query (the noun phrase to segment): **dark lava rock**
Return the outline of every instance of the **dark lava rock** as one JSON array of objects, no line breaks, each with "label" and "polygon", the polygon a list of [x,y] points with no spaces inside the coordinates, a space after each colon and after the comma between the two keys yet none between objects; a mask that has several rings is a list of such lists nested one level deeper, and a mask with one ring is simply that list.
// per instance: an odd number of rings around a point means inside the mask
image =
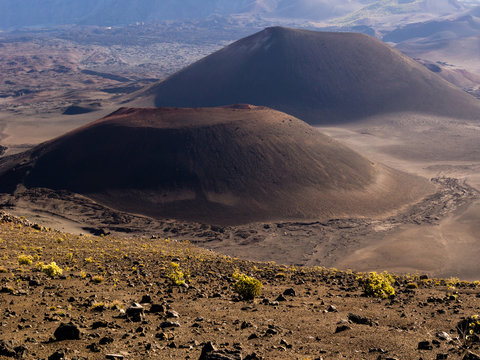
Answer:
[{"label": "dark lava rock", "polygon": [[347,325],[341,325],[336,328],[335,333],[339,333],[344,331],[352,329],[351,328],[351,327]]},{"label": "dark lava rock", "polygon": [[132,305],[126,310],[126,314],[129,319],[135,322],[139,322],[142,320],[144,313],[144,307],[137,303],[132,303]]},{"label": "dark lava rock", "polygon": [[108,322],[101,320],[103,321],[96,321],[91,325],[92,329],[104,328],[108,327]]},{"label": "dark lava rock", "polygon": [[145,296],[144,294],[140,302],[140,303],[144,304],[142,303],[152,303],[152,299],[150,295],[146,294]]},{"label": "dark lava rock", "polygon": [[291,296],[295,297],[297,295],[295,290],[292,288],[288,288],[290,289],[286,289],[283,293],[284,296]]},{"label": "dark lava rock", "polygon": [[210,342],[209,342],[204,345],[199,360],[242,360],[242,357],[239,351],[218,351],[216,347]]},{"label": "dark lava rock", "polygon": [[438,355],[437,353],[436,360],[444,360],[448,359],[448,354],[439,353]]},{"label": "dark lava rock", "polygon": [[57,341],[68,340],[76,340],[80,339],[80,331],[77,325],[72,322],[68,323],[61,323],[54,333],[54,337],[55,337]]},{"label": "dark lava rock", "polygon": [[48,360],[61,360],[65,359],[67,351],[67,349],[57,349],[53,354],[48,357]]},{"label": "dark lava rock", "polygon": [[29,280],[29,286],[33,287],[40,286],[41,284],[38,280],[34,279],[30,279],[32,280]]},{"label": "dark lava rock", "polygon": [[114,342],[114,339],[112,337],[106,336],[104,337],[99,340],[99,344],[102,345],[104,345],[109,344]]},{"label": "dark lava rock", "polygon": [[179,318],[179,316],[178,312],[177,312],[173,310],[170,310],[166,312],[166,317],[169,318]]},{"label": "dark lava rock", "polygon": [[279,295],[276,299],[276,301],[280,302],[284,301],[288,301],[287,300],[284,295]]},{"label": "dark lava rock", "polygon": [[348,319],[353,323],[357,324],[373,326],[373,321],[365,317],[363,317],[359,315],[350,313],[348,316]]},{"label": "dark lava rock", "polygon": [[464,360],[480,360],[480,356],[473,353],[469,351],[464,355],[465,356],[461,359]]},{"label": "dark lava rock", "polygon": [[422,341],[418,343],[418,349],[421,350],[432,350],[433,348],[433,346],[430,341]]},{"label": "dark lava rock", "polygon": [[152,304],[149,311],[151,312],[149,313],[165,313],[166,311],[165,306],[161,304]]},{"label": "dark lava rock", "polygon": [[264,358],[262,357],[261,357],[255,353],[254,353],[247,355],[244,360],[261,360]]},{"label": "dark lava rock", "polygon": [[180,324],[178,322],[170,321],[165,321],[160,324],[161,329],[162,328],[167,328],[180,327]]},{"label": "dark lava rock", "polygon": [[16,352],[14,349],[13,344],[7,342],[3,340],[0,340],[0,355],[8,357],[14,357],[16,356]]},{"label": "dark lava rock", "polygon": [[86,346],[86,348],[90,350],[92,352],[93,352],[97,353],[101,351],[101,349],[100,349],[98,344],[97,343],[93,343],[91,344]]}]

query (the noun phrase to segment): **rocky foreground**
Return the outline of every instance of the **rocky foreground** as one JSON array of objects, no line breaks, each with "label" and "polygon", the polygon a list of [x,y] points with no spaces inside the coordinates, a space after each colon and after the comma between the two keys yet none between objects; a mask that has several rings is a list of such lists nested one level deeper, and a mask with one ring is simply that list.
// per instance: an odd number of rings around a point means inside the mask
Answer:
[{"label": "rocky foreground", "polygon": [[[480,305],[480,283],[461,282],[457,279],[433,279],[420,274],[395,276],[395,295],[385,299],[365,296],[361,278],[367,275],[322,268],[298,268],[239,260],[195,247],[189,243],[156,237],[131,239],[111,237],[80,236],[62,233],[4,214],[0,218],[0,359],[303,359],[480,359],[476,326],[457,329],[461,321],[476,314]],[[254,300],[244,300],[234,290],[234,272],[246,274],[262,281],[262,294]]]}]

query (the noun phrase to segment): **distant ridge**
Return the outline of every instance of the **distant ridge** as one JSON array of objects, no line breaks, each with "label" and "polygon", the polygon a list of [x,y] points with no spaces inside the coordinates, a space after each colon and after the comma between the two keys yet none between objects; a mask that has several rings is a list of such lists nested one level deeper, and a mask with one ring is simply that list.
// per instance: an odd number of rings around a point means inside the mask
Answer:
[{"label": "distant ridge", "polygon": [[405,174],[374,163],[292,116],[266,108],[246,105],[206,109],[139,109],[123,108],[107,117],[37,147],[24,154],[0,160],[0,191],[11,192],[20,184],[29,188],[47,188],[55,190],[65,190],[85,195],[99,202],[117,209],[162,218],[171,218],[217,224],[235,224],[268,220],[299,219],[324,219],[351,216],[375,216],[390,212],[421,197],[431,189],[426,180]]},{"label": "distant ridge", "polygon": [[365,117],[392,112],[419,112],[460,118],[475,119],[480,118],[480,106],[477,100],[426,69],[411,59],[374,38],[364,34],[319,32],[278,27],[272,27],[238,41],[180,71],[130,98],[133,104],[142,106],[205,107],[219,106],[234,103],[247,103],[266,106],[291,114],[311,124],[321,124],[351,122]]}]

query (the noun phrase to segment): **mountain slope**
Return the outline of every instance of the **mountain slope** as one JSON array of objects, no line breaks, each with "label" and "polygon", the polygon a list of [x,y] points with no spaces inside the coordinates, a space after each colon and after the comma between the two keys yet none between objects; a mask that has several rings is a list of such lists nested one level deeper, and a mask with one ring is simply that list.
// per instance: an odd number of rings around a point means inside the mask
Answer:
[{"label": "mountain slope", "polygon": [[379,28],[395,28],[399,26],[423,20],[428,20],[437,18],[443,16],[457,14],[468,7],[461,2],[456,0],[380,0],[369,4],[362,8],[342,18],[334,19],[330,20],[337,25],[366,25],[375,26]]},{"label": "mountain slope", "polygon": [[358,9],[366,2],[373,0],[338,0],[334,2],[326,0],[215,0],[182,0],[181,3],[175,0],[139,0],[134,2],[126,0],[71,0],[67,1],[59,0],[0,0],[0,28],[13,28],[25,26],[51,26],[69,24],[83,24],[104,26],[121,25],[138,22],[152,22],[168,20],[197,19],[203,18],[213,15],[224,15],[243,14],[292,19],[296,18],[320,20],[335,16],[341,16]]},{"label": "mountain slope", "polygon": [[273,219],[313,219],[352,216],[380,215],[418,198],[430,189],[427,181],[373,163],[294,117],[269,109],[246,106],[236,106],[224,108],[204,109],[121,109],[110,116],[42,145],[19,157],[11,165],[5,158],[0,166],[1,191],[13,191],[17,184],[22,184],[28,188],[47,188],[55,190],[66,190],[85,195],[116,209],[158,217],[226,224],[232,224]]},{"label": "mountain slope", "polygon": [[291,114],[311,124],[351,122],[368,116],[401,111],[421,112],[463,118],[476,118],[480,116],[480,107],[474,98],[453,86],[414,61],[376,39],[363,34],[341,33],[325,33],[276,27],[267,29],[237,42],[197,62],[131,98],[134,104],[144,106],[203,107],[227,105],[233,103],[247,103],[266,106]]}]

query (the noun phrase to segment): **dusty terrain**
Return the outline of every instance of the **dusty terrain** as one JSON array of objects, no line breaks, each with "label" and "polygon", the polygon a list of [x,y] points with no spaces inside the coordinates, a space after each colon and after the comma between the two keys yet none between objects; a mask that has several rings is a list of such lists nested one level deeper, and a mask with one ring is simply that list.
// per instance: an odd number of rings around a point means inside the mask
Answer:
[{"label": "dusty terrain", "polygon": [[[0,359],[146,359],[218,359],[212,355],[201,357],[202,351],[210,341],[222,353],[225,360],[250,359],[457,359],[467,354],[456,328],[459,321],[478,312],[480,292],[477,283],[460,282],[454,278],[443,280],[416,275],[398,277],[394,284],[395,297],[388,299],[365,297],[357,274],[319,267],[294,267],[240,260],[198,248],[188,243],[165,239],[163,233],[154,238],[147,237],[123,238],[72,235],[31,225],[27,221],[2,214],[0,221],[1,250],[0,270]],[[264,284],[260,297],[252,301],[241,300],[232,288],[232,275],[236,270],[257,278]],[[64,272],[52,278],[35,270],[37,262],[55,262]],[[188,286],[174,286],[170,278],[173,272],[172,261],[177,264]],[[32,264],[20,265],[18,260],[32,255]],[[70,330],[56,331],[63,324],[71,324]],[[478,345],[469,350],[478,353]]]}]

